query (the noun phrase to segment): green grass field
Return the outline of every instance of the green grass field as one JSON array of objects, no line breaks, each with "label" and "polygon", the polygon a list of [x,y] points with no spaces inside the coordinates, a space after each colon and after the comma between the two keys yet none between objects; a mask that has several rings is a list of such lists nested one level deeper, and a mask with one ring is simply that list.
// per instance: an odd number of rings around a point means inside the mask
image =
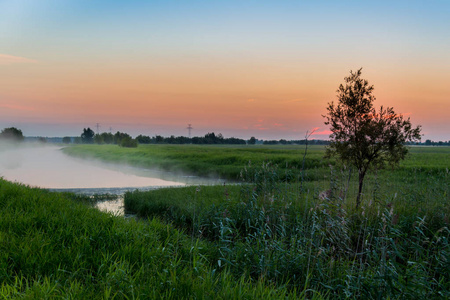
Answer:
[{"label": "green grass field", "polygon": [[324,147],[309,147],[302,171],[304,148],[299,146],[176,146],[154,145],[125,148],[114,146],[83,145],[64,148],[67,154],[144,167],[157,167],[188,172],[199,175],[214,174],[230,179],[233,183],[217,186],[194,186],[182,188],[169,188],[146,192],[135,191],[125,194],[125,210],[138,214],[139,220],[122,219],[93,209],[85,198],[68,194],[58,194],[0,181],[0,283],[0,298],[124,298],[276,299],[280,298],[331,299],[353,298],[372,299],[443,299],[450,297],[449,190],[450,147],[412,147],[408,158],[397,168],[374,171],[367,177],[364,188],[362,208],[355,210],[356,176],[354,171],[333,161],[323,159]]},{"label": "green grass field", "polygon": [[[114,145],[78,145],[62,149],[65,153],[72,156],[97,159],[108,162],[127,164],[147,168],[157,167],[169,170],[180,170],[203,176],[216,175],[233,180],[238,179],[242,169],[250,162],[254,165],[259,165],[266,160],[278,165],[281,170],[294,169],[298,170],[302,168],[305,146],[243,146],[205,145],[201,146],[195,145],[141,145],[137,148],[125,148]],[[417,169],[429,171],[444,169],[450,167],[450,147],[410,147],[410,154],[406,160],[401,163],[400,169]],[[324,146],[308,146],[304,168],[311,170],[321,168],[327,168],[330,164],[335,165],[334,160],[323,159],[324,151]]]},{"label": "green grass field", "polygon": [[222,270],[214,263],[217,250],[207,243],[198,239],[193,239],[174,228],[155,219],[144,222],[114,216],[96,210],[80,197],[68,194],[51,193],[44,190],[34,189],[0,180],[0,299],[215,299],[249,299],[288,298],[295,299],[304,295],[300,292],[281,287],[275,288],[262,281],[256,282],[245,276],[234,277],[228,270]]},{"label": "green grass field", "polygon": [[[220,146],[210,145],[206,146],[188,145],[141,145],[137,148],[124,148],[113,145],[79,145],[64,148],[64,153],[74,156],[97,159],[108,162],[127,164],[145,168],[155,167],[175,171],[182,171],[203,176],[218,176],[231,180],[238,180],[241,171],[249,162],[258,165],[265,161],[270,161],[284,169],[297,169],[301,168],[303,152],[302,147],[294,146],[264,146]],[[323,147],[316,146],[308,148],[308,158],[305,162],[305,168],[325,167],[330,163],[323,160]]]},{"label": "green grass field", "polygon": [[[375,172],[368,177],[365,184],[362,209],[354,209],[357,185],[355,176],[349,177],[349,170],[335,164],[323,166],[324,162],[314,165],[310,163],[306,172],[316,172],[314,177],[308,176],[301,182],[300,170],[292,169],[294,180],[286,181],[286,169],[262,162],[270,155],[276,162],[279,157],[300,157],[298,148],[265,148],[251,166],[245,164],[241,179],[242,185],[210,186],[163,189],[155,191],[127,193],[125,197],[125,209],[142,217],[158,217],[193,236],[211,242],[219,251],[218,261],[236,276],[244,274],[256,281],[263,280],[276,286],[293,288],[302,287],[325,294],[330,298],[441,298],[450,297],[449,230],[450,202],[449,197],[449,148],[412,148],[410,157],[396,170],[388,169]],[[310,154],[315,158],[323,156],[323,148],[313,148]],[[326,198],[320,196],[326,190],[330,191]],[[207,149],[219,153],[222,148]]]}]

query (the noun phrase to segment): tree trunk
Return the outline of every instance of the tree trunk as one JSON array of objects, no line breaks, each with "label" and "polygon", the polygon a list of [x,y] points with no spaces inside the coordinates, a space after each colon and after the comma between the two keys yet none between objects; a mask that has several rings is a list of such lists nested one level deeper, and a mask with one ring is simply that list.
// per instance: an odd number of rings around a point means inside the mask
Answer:
[{"label": "tree trunk", "polygon": [[365,175],[365,171],[359,171],[359,187],[356,202],[356,207],[358,210],[361,200],[361,196],[363,184],[363,182]]}]

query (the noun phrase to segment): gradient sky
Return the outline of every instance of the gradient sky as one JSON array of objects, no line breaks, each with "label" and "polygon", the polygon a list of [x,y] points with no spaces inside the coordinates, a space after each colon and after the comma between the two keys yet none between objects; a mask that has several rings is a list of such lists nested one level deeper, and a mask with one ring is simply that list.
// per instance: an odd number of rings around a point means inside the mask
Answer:
[{"label": "gradient sky", "polygon": [[96,123],[100,123],[100,131],[123,131],[134,135],[188,135],[187,124],[193,124],[193,135],[198,136],[214,131],[228,137],[271,139],[302,139],[308,129],[318,128],[313,138],[326,139],[328,128],[323,124],[327,103],[336,100],[336,90],[350,71],[363,67],[362,76],[375,86],[376,106],[393,106],[396,112],[410,116],[414,125],[423,125],[424,139],[450,140],[450,1],[174,1],[0,0],[0,128],[18,126],[26,136],[79,136],[85,126],[95,129]]}]

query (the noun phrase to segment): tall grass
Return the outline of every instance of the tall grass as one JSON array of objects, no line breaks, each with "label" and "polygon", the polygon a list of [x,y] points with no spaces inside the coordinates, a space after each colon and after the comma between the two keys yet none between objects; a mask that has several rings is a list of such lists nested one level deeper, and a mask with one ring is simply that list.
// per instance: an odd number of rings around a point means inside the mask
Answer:
[{"label": "tall grass", "polygon": [[370,299],[391,298],[450,298],[450,270],[449,223],[450,203],[448,195],[449,171],[444,167],[418,169],[414,166],[408,166],[396,171],[378,171],[369,178],[364,191],[364,203],[359,211],[354,209],[354,194],[356,179],[348,180],[348,170],[332,166],[323,174],[324,180],[304,183],[304,189],[299,188],[301,183],[287,183],[285,173],[272,164],[264,163],[260,165],[251,164],[245,167],[241,174],[242,186],[191,187],[145,192],[133,192],[125,195],[126,208],[135,211],[141,216],[158,216],[195,237],[200,237],[218,249],[208,263],[220,270],[225,270],[238,277],[244,274],[255,281],[292,289],[300,287],[311,297],[315,291],[331,298],[366,298]]},{"label": "tall grass", "polygon": [[[250,277],[233,275],[228,271],[222,271],[210,261],[216,256],[215,251],[208,243],[185,235],[171,226],[154,219],[145,222],[122,218],[101,212],[85,204],[77,202],[75,198],[67,194],[52,193],[0,180],[0,299],[22,298],[49,299],[229,299],[297,298],[306,296],[301,289],[290,290],[286,287],[274,287],[263,281],[253,282]],[[315,294],[315,298],[320,298],[321,294]]]},{"label": "tall grass", "polygon": [[[251,291],[262,289],[259,295],[266,298],[289,297],[364,298],[441,299],[450,298],[449,197],[449,175],[450,161],[449,148],[413,147],[410,155],[397,170],[375,170],[366,180],[363,192],[363,203],[358,211],[353,208],[357,183],[349,168],[332,161],[322,160],[323,148],[309,148],[305,161],[304,173],[300,173],[300,147],[215,147],[151,145],[134,149],[103,146],[81,146],[66,148],[66,152],[72,155],[85,155],[107,161],[125,163],[143,167],[158,167],[183,170],[197,174],[214,174],[241,181],[241,185],[191,187],[127,193],[125,197],[126,209],[149,219],[149,224],[157,224],[172,232],[180,238],[157,249],[171,249],[175,262],[164,256],[156,256],[166,262],[157,262],[152,274],[171,277],[153,292],[170,297],[213,297],[219,294],[237,298],[256,297]],[[205,279],[214,288],[200,292]],[[147,274],[148,270],[132,269],[129,274]],[[167,264],[173,264],[180,268],[173,274]],[[95,285],[87,285],[96,290],[105,291]],[[171,294],[167,294],[172,290],[175,280],[176,290]],[[173,229],[172,224],[187,236]],[[145,236],[153,234],[149,232],[140,232]],[[164,226],[156,218],[168,224]],[[191,287],[186,292],[185,285]]]}]

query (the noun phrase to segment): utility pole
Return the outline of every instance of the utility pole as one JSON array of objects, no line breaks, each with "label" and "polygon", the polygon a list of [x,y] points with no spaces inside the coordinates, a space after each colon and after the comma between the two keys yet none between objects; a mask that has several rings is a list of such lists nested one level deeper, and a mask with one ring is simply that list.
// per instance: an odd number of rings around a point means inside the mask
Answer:
[{"label": "utility pole", "polygon": [[188,124],[188,127],[187,127],[189,134],[189,138],[191,138],[191,130],[194,128],[190,125],[192,124]]}]

